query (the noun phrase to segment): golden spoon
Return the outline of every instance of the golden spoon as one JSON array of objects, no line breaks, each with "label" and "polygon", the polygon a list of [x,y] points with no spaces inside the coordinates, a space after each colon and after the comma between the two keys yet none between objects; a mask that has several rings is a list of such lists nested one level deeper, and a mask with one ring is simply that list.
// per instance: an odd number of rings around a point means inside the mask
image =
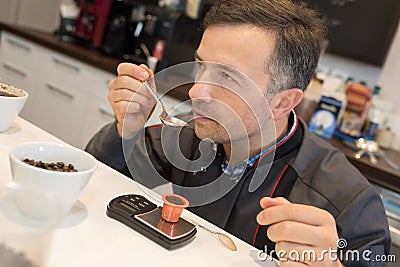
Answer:
[{"label": "golden spoon", "polygon": [[221,243],[227,248],[233,251],[237,251],[237,248],[233,240],[227,235],[223,233],[214,231],[211,230],[202,225],[195,223],[195,225],[196,225],[212,234],[218,235],[217,236],[218,238]]},{"label": "golden spoon", "polygon": [[189,125],[184,121],[177,118],[169,115],[166,111],[166,109],[163,103],[156,93],[153,90],[150,86],[146,80],[144,83],[144,84],[146,88],[152,95],[156,100],[158,102],[161,104],[162,110],[161,114],[159,116],[160,119],[165,125],[173,127],[185,127]]}]

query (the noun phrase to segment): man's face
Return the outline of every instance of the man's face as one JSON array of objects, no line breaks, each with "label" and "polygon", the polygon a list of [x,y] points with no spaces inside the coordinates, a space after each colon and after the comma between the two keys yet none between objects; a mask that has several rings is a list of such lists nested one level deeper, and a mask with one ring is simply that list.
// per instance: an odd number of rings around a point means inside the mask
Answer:
[{"label": "man's face", "polygon": [[[202,40],[196,53],[196,59],[198,63],[198,70],[195,85],[189,90],[189,95],[192,100],[195,119],[195,133],[201,139],[209,138],[218,143],[227,143],[238,140],[244,140],[248,137],[259,136],[260,128],[265,127],[269,117],[267,100],[265,97],[268,85],[268,76],[265,70],[267,61],[275,47],[275,40],[272,35],[254,26],[216,26],[208,28],[204,33]],[[220,63],[224,65],[214,64],[210,62]]]}]

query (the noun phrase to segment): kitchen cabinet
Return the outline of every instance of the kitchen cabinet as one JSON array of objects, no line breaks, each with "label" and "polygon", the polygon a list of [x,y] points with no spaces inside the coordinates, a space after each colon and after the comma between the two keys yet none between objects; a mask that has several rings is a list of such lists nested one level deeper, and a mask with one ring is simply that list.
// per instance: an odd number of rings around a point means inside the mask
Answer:
[{"label": "kitchen cabinet", "polygon": [[[65,141],[80,148],[84,148],[91,137],[104,125],[114,120],[114,116],[110,105],[107,100],[108,84],[116,75],[94,67],[78,60],[5,31],[1,34],[0,51],[0,72],[1,82],[17,86],[27,91],[29,95],[27,102],[20,114],[20,116]],[[180,101],[164,95],[163,100],[168,110],[178,105]],[[160,124],[158,117],[161,110],[158,104],[147,125]],[[180,105],[178,110],[182,112],[190,111],[190,104]]]},{"label": "kitchen cabinet", "polygon": [[[88,139],[103,125],[113,120],[112,109],[105,103],[108,91],[107,82],[113,78],[113,74],[98,70],[93,67],[27,40],[6,32],[2,32],[0,48],[0,75],[3,82],[23,88],[28,92],[29,98],[20,115],[24,118],[71,144],[83,148]],[[101,120],[91,119],[92,110],[101,111],[108,116],[103,116]]]}]

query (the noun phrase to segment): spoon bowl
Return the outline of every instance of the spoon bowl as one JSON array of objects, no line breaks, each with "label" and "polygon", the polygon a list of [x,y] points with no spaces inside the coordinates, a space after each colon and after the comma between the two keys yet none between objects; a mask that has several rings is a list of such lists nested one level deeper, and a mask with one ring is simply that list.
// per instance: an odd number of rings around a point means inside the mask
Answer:
[{"label": "spoon bowl", "polygon": [[148,83],[149,82],[145,81],[144,84],[146,88],[152,95],[156,100],[156,101],[160,103],[162,110],[161,115],[160,113],[159,118],[163,124],[164,124],[171,127],[184,127],[188,126],[187,122],[184,121],[168,114],[166,110],[165,106],[157,94],[156,94]]},{"label": "spoon bowl", "polygon": [[209,229],[202,225],[198,224],[196,224],[196,225],[212,234],[216,235],[218,239],[221,243],[223,245],[227,248],[233,251],[237,251],[237,248],[234,242],[229,236],[225,234],[220,232],[216,232]]}]

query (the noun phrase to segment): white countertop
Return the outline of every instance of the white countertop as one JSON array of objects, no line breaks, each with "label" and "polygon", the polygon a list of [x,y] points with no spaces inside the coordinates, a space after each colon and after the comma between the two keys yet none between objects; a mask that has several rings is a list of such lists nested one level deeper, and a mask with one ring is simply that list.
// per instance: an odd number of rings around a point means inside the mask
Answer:
[{"label": "white countertop", "polygon": [[[119,195],[133,193],[145,195],[142,189],[133,181],[101,163],[77,202],[61,225],[52,233],[52,242],[48,246],[48,254],[47,267],[81,267],[124,266],[219,266],[277,266],[271,260],[259,260],[259,250],[232,236],[238,248],[236,252],[228,250],[219,243],[216,237],[199,228],[195,239],[186,246],[170,251],[164,248],[117,221],[106,216],[106,207],[110,200]],[[8,152],[10,147],[21,142],[32,141],[51,141],[63,143],[62,141],[24,120],[18,117],[7,132],[0,133],[0,185],[12,180]],[[185,210],[183,215],[214,230],[219,230],[214,226]]]}]

